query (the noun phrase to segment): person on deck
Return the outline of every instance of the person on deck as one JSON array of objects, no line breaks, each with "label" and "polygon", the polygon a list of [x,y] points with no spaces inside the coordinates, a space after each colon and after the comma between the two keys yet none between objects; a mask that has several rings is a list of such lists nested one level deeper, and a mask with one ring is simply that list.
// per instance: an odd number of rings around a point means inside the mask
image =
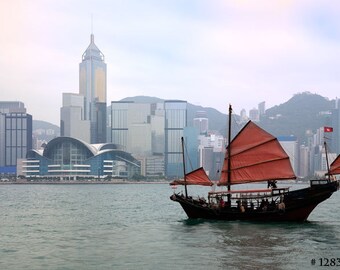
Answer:
[{"label": "person on deck", "polygon": [[277,181],[275,180],[269,180],[267,186],[267,188],[271,188],[269,187],[273,188],[277,188],[277,183],[276,185]]},{"label": "person on deck", "polygon": [[220,208],[224,208],[225,204],[224,200],[223,199],[222,197],[219,202],[219,204]]}]

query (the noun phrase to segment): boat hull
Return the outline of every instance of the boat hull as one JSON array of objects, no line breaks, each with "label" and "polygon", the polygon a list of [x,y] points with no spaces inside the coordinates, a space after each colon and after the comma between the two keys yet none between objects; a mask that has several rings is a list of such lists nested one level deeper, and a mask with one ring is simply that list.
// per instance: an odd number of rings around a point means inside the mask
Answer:
[{"label": "boat hull", "polygon": [[216,220],[227,220],[231,221],[234,220],[257,221],[293,221],[300,222],[305,221],[316,206],[320,203],[328,199],[339,187],[339,181],[334,181],[321,185],[313,186],[306,188],[288,192],[284,195],[283,200],[285,204],[285,209],[276,209],[265,211],[257,209],[253,210],[250,209],[243,212],[236,208],[231,207],[221,208],[212,207],[207,204],[203,204],[196,200],[177,194],[173,194],[170,199],[181,204],[182,207],[189,218],[194,219],[198,218]]}]

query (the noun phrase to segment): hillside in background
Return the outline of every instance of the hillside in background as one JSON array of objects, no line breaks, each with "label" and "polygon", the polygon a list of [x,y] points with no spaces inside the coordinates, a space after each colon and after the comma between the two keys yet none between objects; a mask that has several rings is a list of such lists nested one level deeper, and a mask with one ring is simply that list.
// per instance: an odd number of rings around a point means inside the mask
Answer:
[{"label": "hillside in background", "polygon": [[[300,143],[306,142],[308,134],[315,133],[317,129],[323,126],[331,125],[329,112],[335,107],[335,100],[330,100],[317,94],[313,94],[309,92],[302,92],[294,95],[291,99],[284,103],[267,109],[265,115],[261,117],[259,125],[275,136],[287,136],[292,135],[297,137]],[[220,112],[215,109],[197,106],[188,102],[188,125],[192,126],[193,119],[197,111],[205,111],[209,120],[209,129],[218,131],[225,136],[226,135],[227,115]],[[165,100],[153,97],[141,96],[125,98],[124,101],[146,102],[144,103],[161,102]],[[235,116],[233,120],[237,120],[239,116]],[[307,130],[309,133],[305,134]]]},{"label": "hillside in background", "polygon": [[60,136],[60,129],[58,126],[45,121],[37,120],[33,120],[33,134],[38,140],[47,141],[47,142],[56,137]]},{"label": "hillside in background", "polygon": [[[223,134],[225,134],[226,127],[227,115],[222,113],[217,110],[213,108],[209,108],[200,106],[193,105],[195,104],[188,103],[187,108],[187,112],[188,126],[192,126],[193,124],[193,118],[194,118],[197,111],[204,111],[207,113],[207,117],[209,120],[209,129],[212,130],[216,130],[222,133]],[[151,103],[164,102],[164,100],[159,98],[154,97],[142,96],[138,96],[134,97],[128,97],[121,100],[124,101],[131,101],[145,103]]]},{"label": "hillside in background", "polygon": [[293,135],[297,137],[301,143],[305,142],[307,137],[306,135],[306,131],[314,132],[321,127],[330,125],[330,110],[335,107],[335,100],[331,101],[317,94],[313,94],[308,92],[304,92],[295,95],[288,101],[280,105],[267,109],[265,116],[261,118],[261,127],[262,127],[275,136],[289,135]]},{"label": "hillside in background", "polygon": [[[306,131],[315,133],[318,128],[330,125],[330,110],[335,108],[335,101],[328,99],[317,94],[307,92],[295,94],[291,99],[284,103],[273,107],[266,110],[266,114],[261,117],[261,121],[259,125],[275,136],[292,135],[298,137],[300,143],[305,142],[307,138]],[[227,115],[213,108],[198,106],[188,103],[187,110],[188,122],[188,126],[192,126],[195,115],[197,111],[205,111],[209,120],[209,129],[218,131],[225,136],[226,135]],[[33,131],[40,131],[45,130],[47,133],[38,135],[41,138],[46,138],[48,141],[54,137],[59,136],[60,132],[59,127],[44,121],[33,120]],[[122,101],[131,101],[143,103],[150,103],[163,102],[164,100],[156,97],[140,96],[123,98]],[[238,116],[234,116],[234,119],[238,120]],[[53,132],[53,134],[48,133]]]}]

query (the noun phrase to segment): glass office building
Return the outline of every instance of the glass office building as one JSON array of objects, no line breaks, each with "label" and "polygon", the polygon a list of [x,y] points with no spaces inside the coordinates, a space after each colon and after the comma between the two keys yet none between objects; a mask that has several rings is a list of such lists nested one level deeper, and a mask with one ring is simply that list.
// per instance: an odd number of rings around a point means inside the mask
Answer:
[{"label": "glass office building", "polygon": [[177,177],[179,175],[183,175],[183,165],[181,143],[181,137],[183,137],[183,131],[187,124],[187,101],[172,100],[164,101],[165,119],[165,174],[168,178]]},{"label": "glass office building", "polygon": [[[168,100],[163,102],[149,103],[138,103],[126,101],[111,102],[111,142],[117,144],[122,145],[123,149],[139,158],[146,167],[142,170],[144,175],[164,175],[171,178],[183,175],[181,140],[184,128],[187,124],[187,101]],[[157,163],[157,167],[152,165]]]},{"label": "glass office building", "polygon": [[122,146],[124,150],[128,151],[128,133],[129,127],[128,129],[129,124],[128,117],[129,113],[129,109],[132,103],[133,102],[111,102],[111,134],[110,132],[111,137],[110,140],[111,142]]},{"label": "glass office building", "polygon": [[90,44],[82,56],[82,61],[79,65],[79,94],[85,97],[84,120],[89,120],[91,124],[90,130],[91,136],[91,143],[102,143],[106,142],[106,87],[107,81],[106,79],[107,75],[105,59],[103,54],[94,43],[94,35],[91,34]]},{"label": "glass office building", "polygon": [[32,148],[32,116],[26,113],[26,110],[22,102],[0,102],[0,174],[14,174],[15,176],[16,171],[17,159],[25,158],[28,150]]}]

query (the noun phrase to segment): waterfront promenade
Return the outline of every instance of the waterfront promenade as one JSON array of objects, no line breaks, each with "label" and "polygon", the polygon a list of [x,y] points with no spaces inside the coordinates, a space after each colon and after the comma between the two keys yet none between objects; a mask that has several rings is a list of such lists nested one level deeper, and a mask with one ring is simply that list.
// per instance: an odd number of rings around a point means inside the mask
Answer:
[{"label": "waterfront promenade", "polygon": [[145,180],[141,181],[135,180],[127,180],[123,179],[105,180],[91,179],[83,180],[34,180],[18,179],[14,181],[8,180],[10,181],[0,181],[0,185],[14,185],[19,184],[17,185],[28,184],[54,184],[52,185],[58,184],[65,185],[84,184],[168,184],[169,182],[165,180]]}]

